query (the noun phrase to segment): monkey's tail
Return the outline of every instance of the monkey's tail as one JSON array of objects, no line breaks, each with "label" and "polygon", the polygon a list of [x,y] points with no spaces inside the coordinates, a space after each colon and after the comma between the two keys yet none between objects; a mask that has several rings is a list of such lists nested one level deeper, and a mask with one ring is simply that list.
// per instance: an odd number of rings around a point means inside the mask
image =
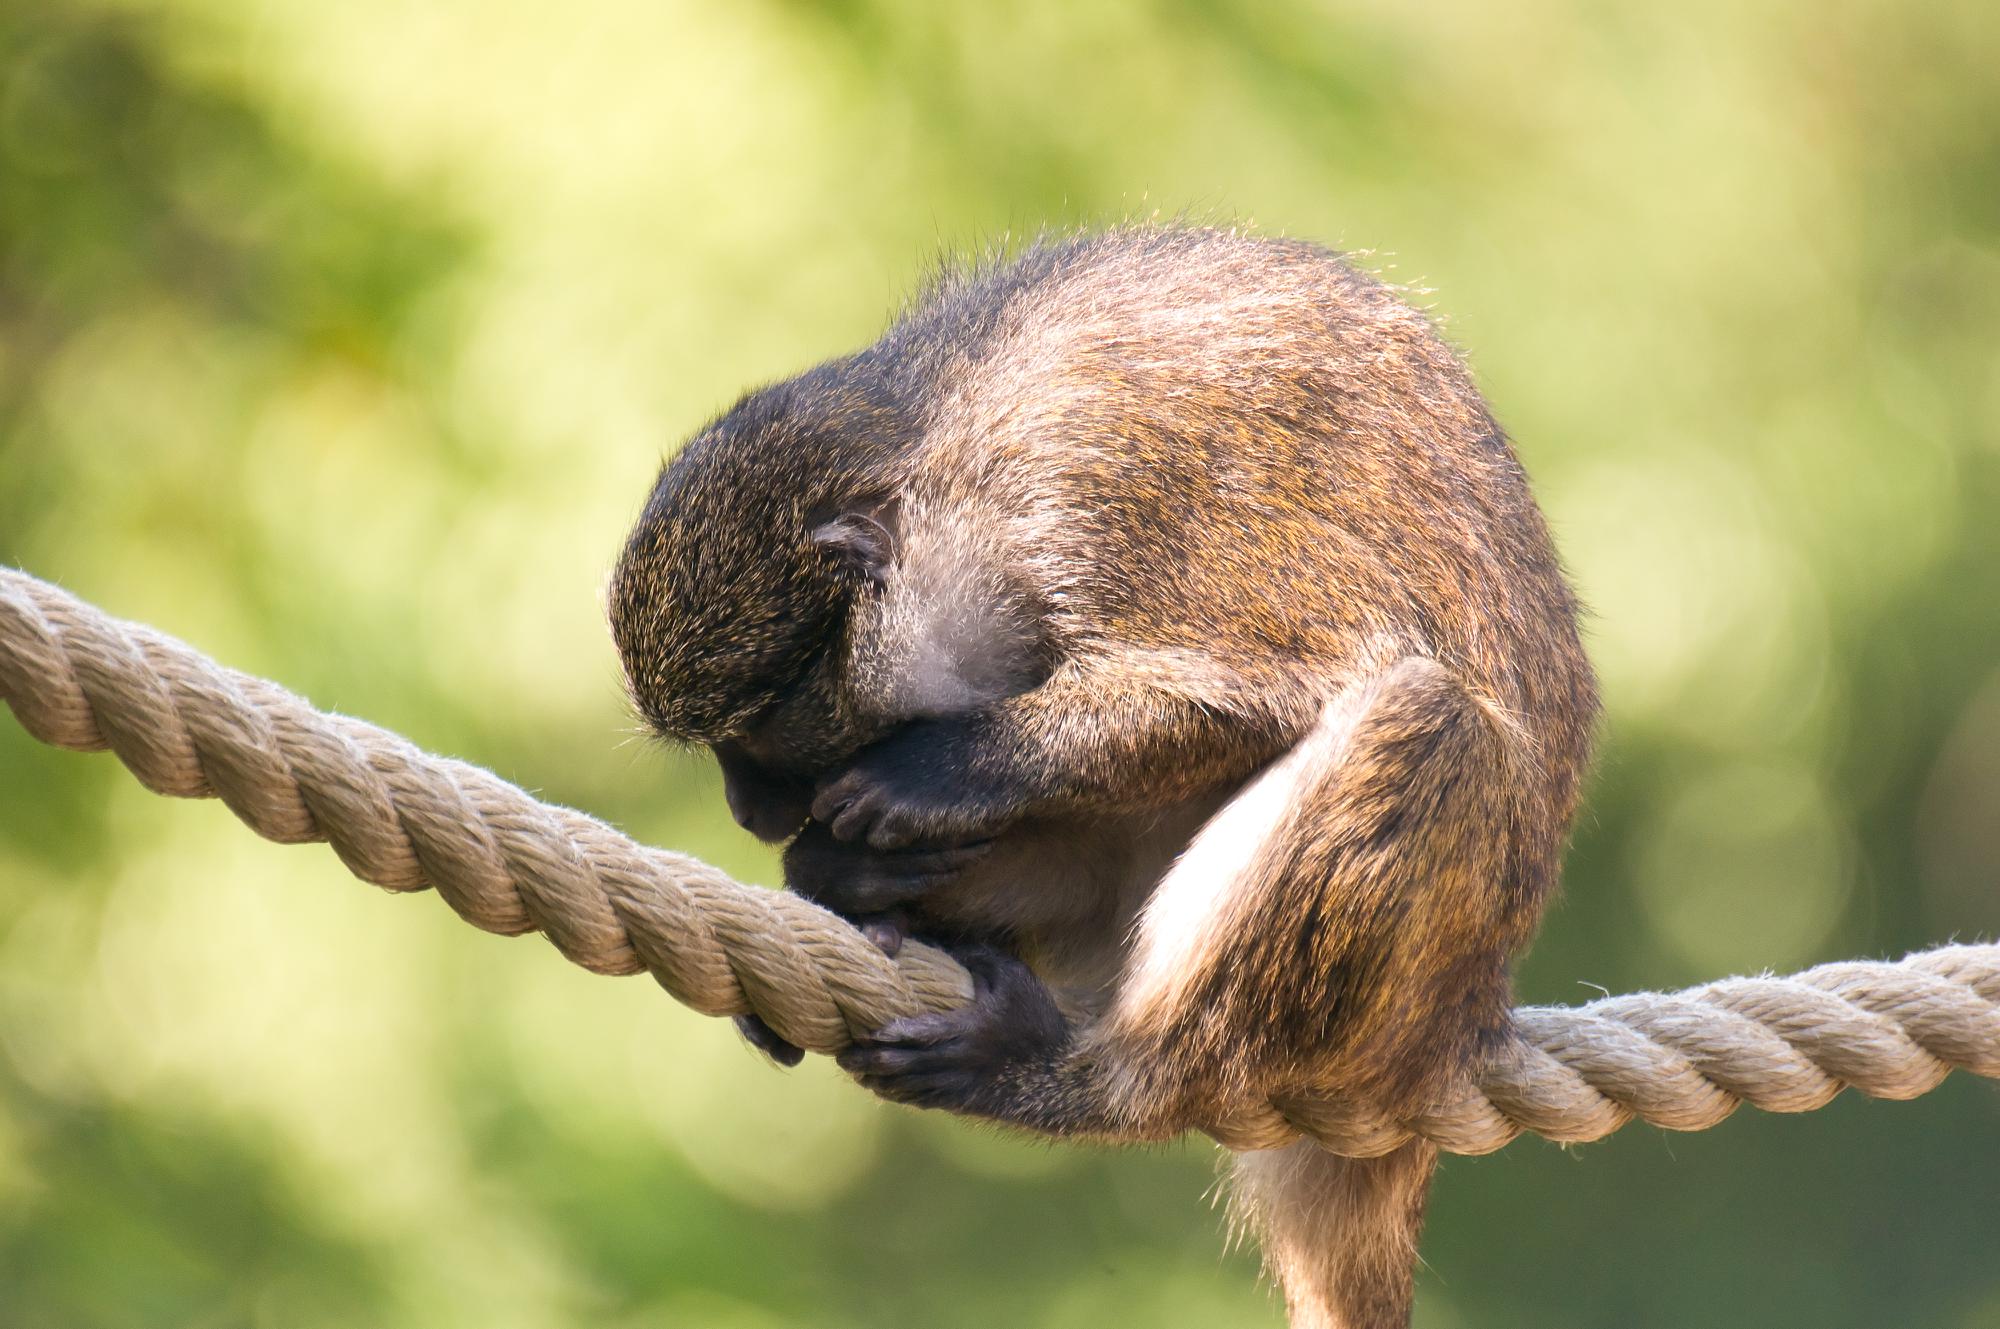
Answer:
[{"label": "monkey's tail", "polygon": [[1235,1156],[1230,1204],[1233,1219],[1260,1241],[1266,1266],[1282,1287],[1294,1329],[1405,1329],[1409,1322],[1417,1242],[1438,1150],[1420,1139],[1378,1158],[1354,1159],[1338,1156],[1307,1140],[1279,1149],[1245,1152]]}]

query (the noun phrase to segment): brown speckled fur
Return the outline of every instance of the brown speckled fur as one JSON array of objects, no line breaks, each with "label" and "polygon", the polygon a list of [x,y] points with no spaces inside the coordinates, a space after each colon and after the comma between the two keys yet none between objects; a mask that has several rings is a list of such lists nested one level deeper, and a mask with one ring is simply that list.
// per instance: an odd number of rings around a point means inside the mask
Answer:
[{"label": "brown speckled fur", "polygon": [[[1311,1084],[1403,1109],[1419,1105],[1506,1028],[1508,958],[1528,939],[1552,887],[1585,764],[1596,699],[1571,597],[1516,458],[1458,360],[1398,294],[1314,245],[1201,229],[1137,227],[1039,242],[1017,257],[944,276],[875,346],[748,397],[698,435],[664,472],[611,582],[611,620],[638,708],[663,733],[716,746],[739,819],[788,850],[788,882],[852,913],[894,902],[911,928],[1003,944],[970,1014],[885,1030],[844,1062],[881,1093],[1056,1133],[1155,1140],[1210,1120],[1243,1097]],[[1415,1147],[1368,1164],[1292,1152],[1244,1159],[1238,1189],[1302,1325],[1400,1325],[1431,1154]],[[1228,861],[1209,881],[1170,885],[1172,862],[1193,840],[1188,859]],[[1289,800],[1281,815],[1253,816],[1272,789]]]}]

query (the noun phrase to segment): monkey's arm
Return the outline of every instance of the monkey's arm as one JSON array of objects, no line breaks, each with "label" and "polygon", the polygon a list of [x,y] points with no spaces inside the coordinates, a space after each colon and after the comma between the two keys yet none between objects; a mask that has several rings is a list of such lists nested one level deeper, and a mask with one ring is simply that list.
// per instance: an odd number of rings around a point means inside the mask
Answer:
[{"label": "monkey's arm", "polygon": [[1417,1104],[1466,1063],[1477,1041],[1505,1028],[1507,955],[1523,940],[1546,876],[1520,819],[1532,781],[1510,727],[1433,660],[1407,659],[1336,696],[1303,738],[1212,818],[1148,899],[1110,1012],[1089,1027],[1071,1027],[1035,976],[1020,962],[985,952],[971,956],[979,994],[967,1008],[895,1022],[842,1055],[842,1064],[884,1097],[983,1116],[1046,1132],[1153,1139],[1178,1133],[1246,1096],[1301,1082],[1348,1091],[1388,1108]]},{"label": "monkey's arm", "polygon": [[895,849],[918,843],[957,844],[990,836],[1019,818],[1034,814],[1153,809],[1239,781],[1291,745],[1314,723],[1319,697],[1300,679],[1274,671],[1254,678],[1196,652],[1122,648],[1081,653],[1065,660],[1040,686],[979,711],[910,721],[820,784],[811,813],[841,840],[863,839],[875,849]]}]

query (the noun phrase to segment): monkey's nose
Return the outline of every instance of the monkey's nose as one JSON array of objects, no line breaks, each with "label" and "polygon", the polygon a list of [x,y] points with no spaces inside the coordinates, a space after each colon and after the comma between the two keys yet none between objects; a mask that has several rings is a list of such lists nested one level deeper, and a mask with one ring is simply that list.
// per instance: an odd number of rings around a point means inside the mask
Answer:
[{"label": "monkey's nose", "polygon": [[787,840],[804,825],[808,817],[802,801],[782,798],[760,798],[726,790],[725,797],[734,820],[744,829],[763,842],[777,844]]},{"label": "monkey's nose", "polygon": [[806,821],[808,792],[805,786],[787,777],[775,774],[750,759],[733,742],[711,745],[721,769],[726,804],[737,823],[764,842],[777,843],[789,838]]}]

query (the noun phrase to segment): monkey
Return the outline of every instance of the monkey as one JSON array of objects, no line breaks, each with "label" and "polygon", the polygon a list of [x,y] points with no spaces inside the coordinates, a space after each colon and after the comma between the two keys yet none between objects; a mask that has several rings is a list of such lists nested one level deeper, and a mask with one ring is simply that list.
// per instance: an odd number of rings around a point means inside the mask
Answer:
[{"label": "monkey", "polygon": [[[734,818],[782,851],[786,886],[856,921],[888,951],[913,934],[951,946],[975,979],[969,1005],[891,1022],[838,1055],[839,1064],[878,1096],[1060,1137],[1152,1142],[1221,1122],[1234,1107],[1309,1088],[1404,1114],[1424,1107],[1509,1035],[1510,967],[1555,887],[1599,705],[1571,590],[1515,452],[1458,357],[1403,295],[1318,244],[1178,223],[1043,235],[1017,252],[946,267],[872,345],[748,394],[694,435],[663,469],[610,577],[607,611],[634,708],[660,736],[713,751]],[[1377,1159],[1348,1160],[1308,1142],[1236,1156],[1231,1205],[1258,1237],[1297,1327],[1371,1329],[1405,1325],[1435,1148],[1418,1140]],[[788,1063],[799,1053],[750,1019],[752,1040]]]}]

